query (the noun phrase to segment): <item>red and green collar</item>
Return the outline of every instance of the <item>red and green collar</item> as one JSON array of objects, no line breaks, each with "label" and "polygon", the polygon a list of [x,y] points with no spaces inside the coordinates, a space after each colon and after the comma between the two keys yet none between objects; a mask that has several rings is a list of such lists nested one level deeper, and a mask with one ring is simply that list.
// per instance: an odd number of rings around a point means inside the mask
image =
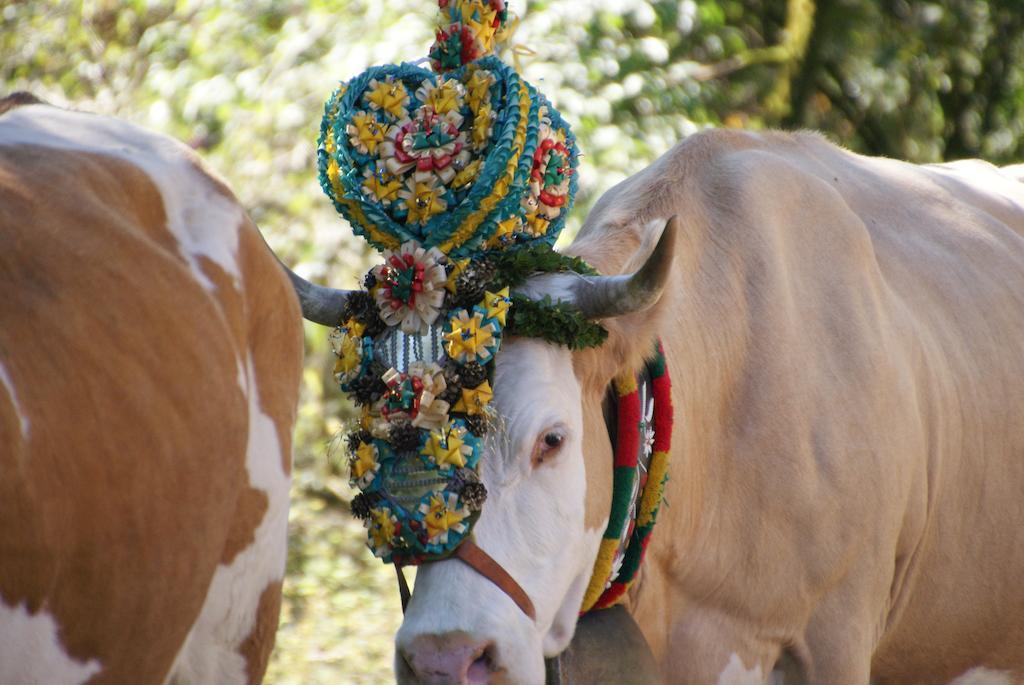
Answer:
[{"label": "red and green collar", "polygon": [[602,539],[592,575],[581,608],[581,614],[611,606],[619,602],[636,577],[645,554],[663,497],[667,474],[673,419],[670,379],[662,346],[659,341],[654,356],[638,374],[625,374],[614,379],[610,393],[615,409],[615,418],[608,422],[614,445],[613,495],[608,525]]}]

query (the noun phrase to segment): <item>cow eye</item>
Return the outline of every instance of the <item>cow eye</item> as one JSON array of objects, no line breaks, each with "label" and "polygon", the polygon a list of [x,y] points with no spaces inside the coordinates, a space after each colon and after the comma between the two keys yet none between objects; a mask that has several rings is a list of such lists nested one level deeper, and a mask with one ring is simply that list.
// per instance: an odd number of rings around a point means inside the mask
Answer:
[{"label": "cow eye", "polygon": [[534,448],[531,461],[534,467],[540,466],[546,460],[554,456],[560,449],[565,441],[565,433],[560,429],[555,428],[546,430],[539,435]]},{"label": "cow eye", "polygon": [[549,432],[543,437],[544,444],[547,448],[552,449],[560,447],[564,439],[562,435],[553,432]]}]

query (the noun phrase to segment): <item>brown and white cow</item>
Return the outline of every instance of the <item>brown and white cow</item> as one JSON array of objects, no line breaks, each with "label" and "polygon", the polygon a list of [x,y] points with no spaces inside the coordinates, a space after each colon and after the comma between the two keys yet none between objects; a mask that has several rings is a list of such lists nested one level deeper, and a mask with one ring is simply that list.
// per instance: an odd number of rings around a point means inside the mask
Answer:
[{"label": "brown and white cow", "polygon": [[[679,224],[653,253],[655,263],[672,254],[664,291],[617,308],[636,311],[604,319],[612,335],[601,349],[576,353],[536,340],[508,340],[497,358],[495,400],[504,428],[491,437],[481,468],[490,494],[476,529],[476,542],[517,580],[537,608],[534,622],[491,582],[455,559],[423,566],[397,642],[396,669],[399,683],[541,683],[543,655],[555,655],[568,644],[609,509],[612,458],[600,404],[612,376],[639,364],[656,337],[663,340],[673,380],[676,417],[667,497],[642,574],[627,600],[670,684],[762,684],[777,670],[787,685],[941,684],[1012,685],[1024,677],[1024,185],[981,161],[922,166],[853,155],[812,134],[713,132],[696,135],[602,197],[570,249],[610,275],[631,272],[644,262],[671,215]],[[594,306],[608,292],[580,276],[536,278],[526,290]],[[562,445],[537,461],[535,446],[554,431]]]},{"label": "brown and white cow", "polygon": [[7,99],[0,113],[0,684],[255,683],[262,679],[277,624],[285,559],[292,434],[302,357],[299,305],[286,276],[229,189],[179,143],[121,121]]}]

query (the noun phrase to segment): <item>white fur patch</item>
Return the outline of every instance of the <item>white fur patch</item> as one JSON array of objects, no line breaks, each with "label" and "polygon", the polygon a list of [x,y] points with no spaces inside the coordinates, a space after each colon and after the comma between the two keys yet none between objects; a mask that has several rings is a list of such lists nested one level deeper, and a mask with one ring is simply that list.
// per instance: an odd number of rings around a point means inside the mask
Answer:
[{"label": "white fur patch", "polygon": [[718,685],[764,685],[765,681],[765,677],[760,665],[748,670],[743,663],[742,659],[734,652],[730,657],[729,661],[724,670],[720,673],[717,681]]},{"label": "white fur patch", "polygon": [[58,626],[53,617],[43,610],[31,615],[23,605],[11,609],[0,601],[0,678],[0,683],[9,683],[59,685],[77,685],[85,682],[103,669],[97,659],[91,659],[83,663],[69,656],[60,642]]},{"label": "white fur patch", "polygon": [[246,662],[237,650],[256,624],[258,603],[265,587],[283,578],[286,559],[290,477],[283,468],[276,427],[272,419],[260,410],[257,384],[251,359],[243,372],[240,368],[239,383],[249,402],[249,435],[247,453],[247,467],[251,487],[265,491],[269,502],[266,514],[256,530],[253,544],[237,555],[229,566],[219,565],[211,584],[202,610],[172,668],[169,682],[198,683],[243,683],[247,681]]},{"label": "white fur patch", "polygon": [[169,229],[178,241],[179,249],[197,280],[209,291],[215,287],[200,268],[199,257],[206,257],[217,264],[237,282],[240,276],[237,262],[238,233],[244,214],[238,203],[220,193],[210,181],[197,171],[191,151],[179,142],[122,120],[64,110],[44,105],[29,105],[14,109],[5,114],[0,129],[0,145],[28,144],[111,156],[130,163],[143,170],[157,187],[162,196]]},{"label": "white fur patch", "polygon": [[959,676],[949,683],[949,685],[1014,685],[1014,680],[1011,674],[1005,671],[999,671],[981,667],[977,667],[969,670]]},{"label": "white fur patch", "polygon": [[4,388],[19,419],[20,428],[23,439],[27,439],[29,434],[30,424],[29,418],[19,405],[15,388],[11,379],[2,363],[0,363],[0,385]]}]

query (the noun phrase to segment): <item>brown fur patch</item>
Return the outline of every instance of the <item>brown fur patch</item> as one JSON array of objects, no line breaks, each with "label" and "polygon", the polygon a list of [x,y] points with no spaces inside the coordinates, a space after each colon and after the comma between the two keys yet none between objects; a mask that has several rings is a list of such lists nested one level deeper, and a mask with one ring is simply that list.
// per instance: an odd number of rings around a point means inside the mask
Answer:
[{"label": "brown fur patch", "polygon": [[214,296],[219,304],[219,311],[231,333],[230,338],[235,343],[238,358],[243,364],[247,353],[246,348],[248,342],[245,322],[246,314],[246,305],[245,298],[240,290],[241,284],[236,283],[230,274],[221,266],[205,255],[199,255],[196,259],[203,273],[215,287]]},{"label": "brown fur patch", "polygon": [[267,585],[260,597],[253,629],[243,642],[238,651],[245,659],[249,685],[258,685],[262,682],[274,644],[280,613],[282,586],[282,581],[275,581]]},{"label": "brown fur patch", "polygon": [[249,487],[240,494],[221,558],[221,564],[230,565],[236,556],[250,546],[255,540],[255,532],[265,515],[268,508],[269,501],[265,491]]}]

